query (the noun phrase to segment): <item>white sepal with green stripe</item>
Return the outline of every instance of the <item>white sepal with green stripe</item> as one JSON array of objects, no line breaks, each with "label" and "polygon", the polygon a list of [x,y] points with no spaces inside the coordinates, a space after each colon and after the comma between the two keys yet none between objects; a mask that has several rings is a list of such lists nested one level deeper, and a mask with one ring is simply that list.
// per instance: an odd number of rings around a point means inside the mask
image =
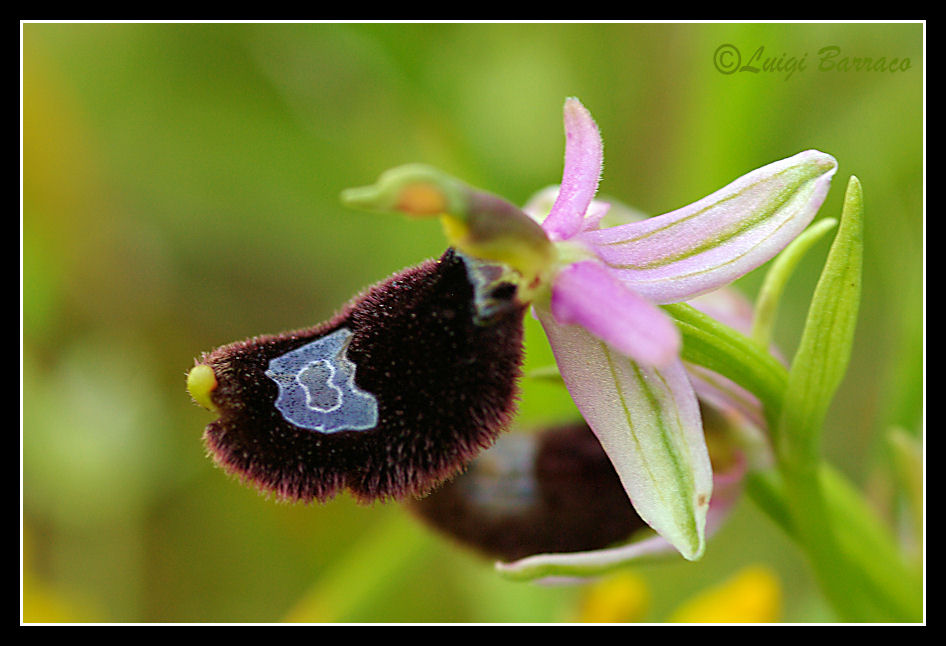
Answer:
[{"label": "white sepal with green stripe", "polygon": [[556,322],[549,311],[537,307],[537,313],[551,344],[563,379],[575,403],[595,433],[612,462],[638,514],[687,559],[697,560],[704,552],[706,515],[712,492],[712,472],[703,432],[697,400],[681,361],[677,360],[659,369],[639,365],[577,325],[562,325]]}]

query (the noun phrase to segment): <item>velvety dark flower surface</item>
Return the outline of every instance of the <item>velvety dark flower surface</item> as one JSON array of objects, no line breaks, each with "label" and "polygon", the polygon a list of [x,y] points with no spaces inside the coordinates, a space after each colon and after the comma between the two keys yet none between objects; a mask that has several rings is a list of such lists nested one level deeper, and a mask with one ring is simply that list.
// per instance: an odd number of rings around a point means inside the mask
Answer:
[{"label": "velvety dark flower surface", "polygon": [[410,503],[409,508],[426,522],[454,539],[490,557],[510,561],[537,554],[576,552],[603,548],[629,538],[633,531],[647,527],[634,510],[606,453],[587,424],[577,423],[534,433],[513,433],[502,436],[493,448],[477,457],[466,471],[427,497]]},{"label": "velvety dark flower surface", "polygon": [[212,456],[224,469],[283,499],[325,501],[346,488],[360,501],[422,495],[457,472],[506,428],[514,413],[522,359],[522,320],[525,307],[516,300],[516,288],[500,283],[487,292],[478,289],[481,273],[459,254],[449,249],[442,257],[402,271],[359,296],[330,320],[309,329],[257,337],[220,348],[203,356],[191,375],[206,375],[201,385],[190,387],[194,398],[212,407],[220,416],[206,428],[204,438]]}]

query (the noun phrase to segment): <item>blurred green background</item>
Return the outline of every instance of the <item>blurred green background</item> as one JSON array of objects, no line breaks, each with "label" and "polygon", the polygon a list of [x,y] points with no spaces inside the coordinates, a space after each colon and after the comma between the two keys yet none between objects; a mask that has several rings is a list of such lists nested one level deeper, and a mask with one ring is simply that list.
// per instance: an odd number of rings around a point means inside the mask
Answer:
[{"label": "blurred green background", "polygon": [[[864,298],[851,368],[829,416],[825,450],[840,468],[868,491],[883,515],[897,524],[899,507],[882,438],[891,424],[922,433],[924,261],[924,26],[915,24],[22,24],[22,506],[25,621],[270,622],[292,619],[350,622],[549,622],[578,620],[588,587],[544,587],[501,581],[486,562],[434,536],[394,506],[359,506],[346,497],[311,507],[275,503],[227,478],[204,454],[200,433],[213,416],[190,401],[183,377],[201,351],[248,336],[314,324],[367,285],[444,249],[439,225],[353,212],[339,206],[340,190],[372,182],[382,170],[402,163],[424,161],[519,203],[561,177],[564,142],[560,112],[566,96],[578,96],[596,118],[606,143],[602,191],[648,213],[658,214],[692,202],[756,167],[812,147],[834,154],[841,165],[821,215],[839,216],[846,178],[855,173],[863,182],[867,212]],[[700,560],[635,568],[650,601],[628,618],[659,621],[686,599],[748,565],[761,564],[775,572],[783,593],[778,618],[788,622],[832,619],[796,547],[746,499]],[[778,342],[792,352],[829,242],[821,242],[790,283],[777,328]],[[744,65],[761,46],[764,59],[805,59],[804,71],[720,73],[713,55],[723,43],[738,47]],[[527,426],[575,414],[571,404],[555,387],[527,385],[520,424]],[[818,71],[818,49],[836,45],[843,57],[910,58],[906,72]],[[552,358],[531,321],[528,366],[547,366]],[[750,296],[761,282],[758,271],[739,282]]]}]

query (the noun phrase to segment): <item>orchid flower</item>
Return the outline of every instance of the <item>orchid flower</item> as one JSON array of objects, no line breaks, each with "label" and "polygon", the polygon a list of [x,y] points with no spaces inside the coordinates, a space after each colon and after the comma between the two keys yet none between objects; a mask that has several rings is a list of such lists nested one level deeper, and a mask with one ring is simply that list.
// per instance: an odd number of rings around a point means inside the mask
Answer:
[{"label": "orchid flower", "polygon": [[[426,497],[407,505],[419,518],[450,539],[495,560],[496,570],[506,578],[545,584],[582,583],[630,563],[665,558],[677,552],[665,538],[648,530],[631,505],[614,470],[590,429],[575,424],[502,435],[494,446],[476,458],[464,473]],[[706,532],[708,540],[724,523],[741,494],[747,470],[771,467],[773,457],[761,404],[755,396],[729,380],[698,365],[685,364],[699,401],[704,432],[713,468],[713,493],[707,515]],[[751,302],[734,288],[722,288],[691,301],[691,305],[745,335],[751,328],[754,316]],[[623,222],[644,218],[622,205],[612,203],[607,219]],[[529,202],[526,208],[548,213],[548,189]],[[546,370],[534,377],[548,379]]]},{"label": "orchid flower", "polygon": [[771,259],[809,224],[825,198],[837,164],[833,157],[817,151],[806,151],[751,172],[697,202],[651,219],[599,229],[607,208],[595,199],[603,163],[603,146],[597,125],[579,100],[570,97],[564,107],[566,143],[563,179],[550,210],[539,224],[525,212],[506,201],[425,166],[406,166],[386,172],[374,186],[348,190],[342,200],[354,207],[440,217],[449,242],[466,255],[489,264],[499,263],[515,275],[520,298],[530,302],[546,333],[568,391],[608,455],[638,515],[687,559],[698,559],[704,552],[707,516],[713,494],[713,477],[696,396],[680,356],[681,340],[675,325],[658,305],[683,302],[726,285]]}]

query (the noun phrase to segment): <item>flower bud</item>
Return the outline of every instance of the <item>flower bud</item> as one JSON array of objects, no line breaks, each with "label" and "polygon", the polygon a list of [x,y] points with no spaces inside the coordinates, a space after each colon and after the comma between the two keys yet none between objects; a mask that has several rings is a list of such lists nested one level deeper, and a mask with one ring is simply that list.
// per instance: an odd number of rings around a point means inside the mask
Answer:
[{"label": "flower bud", "polygon": [[633,532],[646,526],[634,510],[614,469],[598,440],[586,424],[578,423],[534,433],[507,434],[500,438],[494,447],[474,460],[467,471],[428,496],[410,503],[409,508],[425,522],[463,544],[493,558],[509,562],[536,554],[587,551],[600,549],[629,538]]},{"label": "flower bud", "polygon": [[513,416],[522,361],[522,321],[525,308],[517,299],[515,286],[487,281],[487,272],[450,248],[442,257],[405,270],[366,291],[328,321],[308,329],[257,337],[219,348],[203,356],[189,374],[188,385],[194,399],[220,415],[206,429],[203,437],[211,455],[223,469],[280,498],[303,501],[326,501],[346,488],[360,502],[422,495],[455,474],[482,449],[491,445]]}]

